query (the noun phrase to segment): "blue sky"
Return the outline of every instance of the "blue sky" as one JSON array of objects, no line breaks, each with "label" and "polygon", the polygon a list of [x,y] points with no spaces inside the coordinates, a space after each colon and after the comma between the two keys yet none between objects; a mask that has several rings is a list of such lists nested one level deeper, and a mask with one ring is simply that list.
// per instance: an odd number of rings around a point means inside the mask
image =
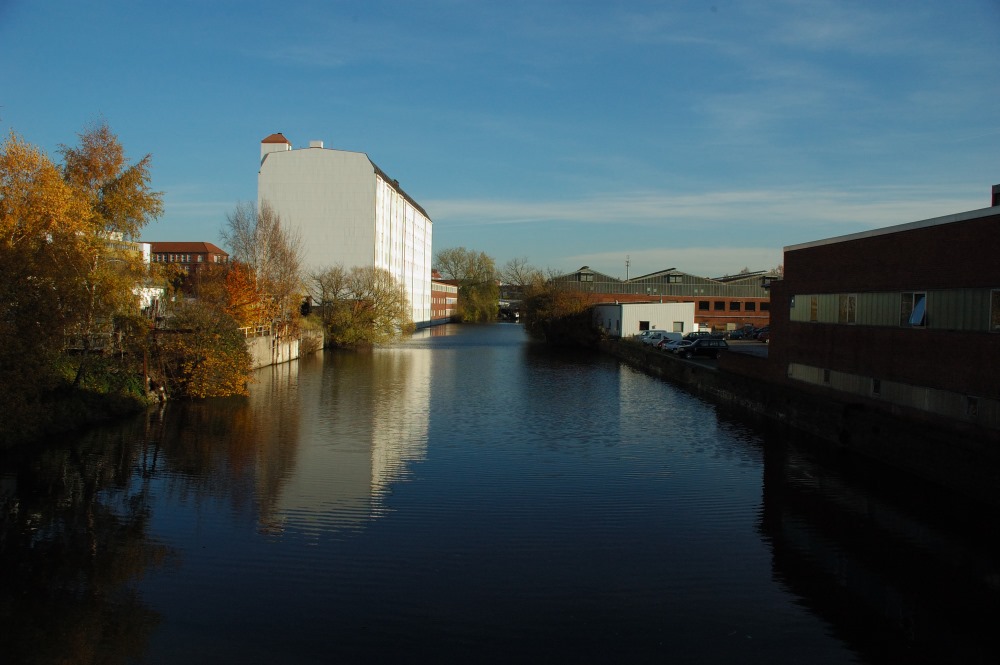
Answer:
[{"label": "blue sky", "polygon": [[633,276],[668,268],[709,276],[774,267],[786,245],[985,207],[1000,176],[1000,0],[614,2],[581,0],[274,2],[243,0],[88,2],[0,0],[0,133],[13,131],[53,155],[92,121],[105,119],[133,159],[152,153],[154,187],[164,192],[165,214],[144,231],[143,240],[220,240],[219,232],[236,202],[255,200],[260,139],[279,130],[298,148],[322,139],[326,147],[364,152],[423,206],[434,221],[434,250],[462,246],[491,254],[499,265],[521,256],[537,267],[569,272],[583,265],[620,277]]}]

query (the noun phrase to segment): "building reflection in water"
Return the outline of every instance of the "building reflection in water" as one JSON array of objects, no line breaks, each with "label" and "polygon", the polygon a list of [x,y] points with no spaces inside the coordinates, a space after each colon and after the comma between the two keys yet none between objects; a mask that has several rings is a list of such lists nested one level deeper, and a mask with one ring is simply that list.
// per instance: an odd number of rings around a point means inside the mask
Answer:
[{"label": "building reflection in water", "polygon": [[[761,532],[772,545],[774,574],[818,614],[826,618],[844,641],[873,662],[912,663],[1000,663],[1000,647],[994,639],[995,620],[1000,614],[1000,575],[995,544],[995,522],[978,518],[959,506],[945,504],[949,499],[928,491],[915,495],[911,486],[903,494],[885,490],[888,472],[858,477],[830,470],[834,467],[773,440],[767,444]],[[969,518],[956,523],[955,515]],[[915,496],[919,496],[921,505],[913,505]],[[943,516],[936,524],[933,516]]]},{"label": "building reflection in water", "polygon": [[406,478],[410,464],[426,456],[429,413],[431,353],[403,346],[347,353],[327,352],[304,362],[294,383],[279,376],[270,386],[257,386],[254,391],[255,410],[275,411],[275,405],[295,404],[295,419],[319,424],[305,432],[283,430],[280,413],[265,446],[267,459],[260,465],[258,485],[269,488],[260,510],[263,527],[271,531],[295,529],[315,536],[336,531],[358,529],[385,512],[384,500],[392,485]]}]

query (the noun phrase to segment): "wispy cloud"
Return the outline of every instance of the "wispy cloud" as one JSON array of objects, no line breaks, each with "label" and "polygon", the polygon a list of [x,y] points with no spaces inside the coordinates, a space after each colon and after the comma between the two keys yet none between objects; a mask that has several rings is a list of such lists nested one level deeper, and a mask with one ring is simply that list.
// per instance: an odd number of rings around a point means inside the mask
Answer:
[{"label": "wispy cloud", "polygon": [[722,227],[738,223],[777,226],[793,223],[798,227],[836,225],[854,228],[871,228],[908,222],[980,207],[979,192],[932,191],[925,187],[882,187],[849,191],[827,190],[725,190],[688,194],[677,194],[658,192],[628,192],[568,201],[539,201],[480,199],[427,200],[424,205],[437,223],[452,227],[534,223],[549,221],[582,224],[605,224],[610,222],[659,226],[669,222],[673,228],[695,228],[710,224]]}]

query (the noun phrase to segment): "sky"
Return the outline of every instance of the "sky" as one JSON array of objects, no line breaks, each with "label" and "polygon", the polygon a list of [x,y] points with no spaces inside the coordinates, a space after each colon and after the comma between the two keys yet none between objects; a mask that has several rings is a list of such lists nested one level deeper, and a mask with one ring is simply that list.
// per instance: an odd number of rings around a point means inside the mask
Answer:
[{"label": "sky", "polygon": [[5,140],[12,131],[58,160],[59,144],[73,145],[88,125],[106,121],[133,161],[152,154],[152,188],[163,192],[164,214],[142,231],[142,241],[206,241],[220,244],[226,217],[240,202],[256,200],[261,138],[280,131],[298,148],[320,139],[329,148],[363,152],[424,208],[433,221],[433,251],[457,247],[486,252],[501,266],[514,258],[548,271],[571,272],[584,265],[616,277],[634,277],[670,268],[710,277],[778,266],[785,246],[987,207],[1000,176],[1000,0],[808,1],[443,0],[272,2],[233,0],[93,2],[0,0],[0,132]]}]

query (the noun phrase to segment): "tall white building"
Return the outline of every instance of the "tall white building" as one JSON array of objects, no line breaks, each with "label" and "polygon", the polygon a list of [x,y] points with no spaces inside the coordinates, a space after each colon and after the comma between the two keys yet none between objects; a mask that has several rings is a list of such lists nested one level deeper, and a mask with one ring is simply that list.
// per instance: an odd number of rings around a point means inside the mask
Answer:
[{"label": "tall white building", "polygon": [[260,168],[258,178],[258,205],[266,200],[289,227],[299,229],[303,243],[306,268],[313,269],[341,265],[346,269],[369,266],[386,269],[403,284],[411,305],[413,321],[419,326],[430,324],[431,309],[432,221],[421,207],[363,153],[323,148],[322,141],[312,141],[308,148],[294,149],[288,139],[278,132],[262,139]]}]

